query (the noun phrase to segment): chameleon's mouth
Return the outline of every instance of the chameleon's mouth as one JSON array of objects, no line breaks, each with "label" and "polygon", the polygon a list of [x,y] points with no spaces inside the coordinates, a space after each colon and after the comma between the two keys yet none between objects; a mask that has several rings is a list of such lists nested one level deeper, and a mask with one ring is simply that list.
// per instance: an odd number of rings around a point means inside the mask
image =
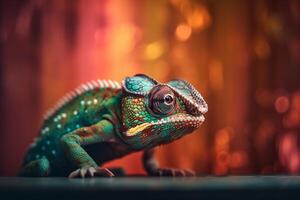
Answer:
[{"label": "chameleon's mouth", "polygon": [[171,124],[175,126],[178,126],[178,128],[185,127],[195,128],[194,129],[201,127],[199,126],[204,122],[205,118],[202,114],[195,116],[188,114],[177,114],[175,115],[157,120],[158,121],[153,121],[149,123],[147,122],[136,126],[127,130],[125,135],[129,137],[134,136],[146,129],[152,126],[157,125],[163,126],[165,124]]}]

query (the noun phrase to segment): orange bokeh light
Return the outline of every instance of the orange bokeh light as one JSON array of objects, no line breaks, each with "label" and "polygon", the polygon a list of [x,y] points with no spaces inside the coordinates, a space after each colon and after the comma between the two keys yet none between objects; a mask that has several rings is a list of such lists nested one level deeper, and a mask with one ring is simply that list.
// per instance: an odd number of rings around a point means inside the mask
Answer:
[{"label": "orange bokeh light", "polygon": [[187,19],[188,23],[192,28],[197,30],[201,30],[205,28],[209,25],[210,25],[211,19],[209,14],[207,10],[204,6],[197,6],[197,7],[187,13]]},{"label": "orange bokeh light", "polygon": [[164,47],[162,42],[160,41],[157,41],[153,42],[147,45],[145,49],[145,55],[146,59],[153,60],[157,59],[158,58],[162,55],[164,51]]},{"label": "orange bokeh light", "polygon": [[289,99],[285,96],[282,96],[278,97],[275,101],[274,106],[275,104],[275,108],[277,112],[282,113],[286,112],[289,108]]},{"label": "orange bokeh light", "polygon": [[192,32],[192,30],[190,26],[186,24],[181,24],[177,26],[176,30],[175,34],[176,32],[176,36],[178,40],[182,41],[186,41],[191,36]]}]

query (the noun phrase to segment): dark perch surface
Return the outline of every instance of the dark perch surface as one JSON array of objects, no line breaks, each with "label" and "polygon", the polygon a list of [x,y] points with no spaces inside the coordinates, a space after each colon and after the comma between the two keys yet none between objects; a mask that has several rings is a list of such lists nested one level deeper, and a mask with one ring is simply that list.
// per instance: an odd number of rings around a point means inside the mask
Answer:
[{"label": "dark perch surface", "polygon": [[0,178],[0,199],[32,199],[36,198],[51,199],[56,199],[60,198],[69,199],[124,199],[244,199],[264,199],[268,198],[277,199],[284,199],[289,198],[300,199],[300,176],[229,176],[227,177],[208,177],[186,178],[154,178],[138,177],[116,178],[69,179],[65,178]]}]

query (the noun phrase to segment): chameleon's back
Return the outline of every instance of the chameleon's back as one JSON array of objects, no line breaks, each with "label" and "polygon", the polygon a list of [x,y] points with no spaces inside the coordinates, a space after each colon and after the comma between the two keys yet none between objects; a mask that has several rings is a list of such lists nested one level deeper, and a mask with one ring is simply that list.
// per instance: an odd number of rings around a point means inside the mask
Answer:
[{"label": "chameleon's back", "polygon": [[[41,163],[46,166],[48,161],[51,163],[60,163],[56,166],[51,166],[51,172],[57,175],[69,171],[70,166],[72,166],[65,158],[60,145],[60,138],[64,135],[71,132],[76,129],[94,124],[103,119],[103,117],[109,117],[113,120],[119,118],[120,112],[119,104],[121,95],[121,87],[117,82],[107,81],[98,81],[90,82],[81,86],[61,99],[55,107],[46,114],[45,119],[41,128],[39,131],[39,135],[31,145],[29,150],[27,153],[23,163],[23,166],[34,160],[42,160],[47,157],[46,163]],[[57,162],[50,162],[52,161],[59,161]],[[117,119],[115,123],[118,123]]]}]

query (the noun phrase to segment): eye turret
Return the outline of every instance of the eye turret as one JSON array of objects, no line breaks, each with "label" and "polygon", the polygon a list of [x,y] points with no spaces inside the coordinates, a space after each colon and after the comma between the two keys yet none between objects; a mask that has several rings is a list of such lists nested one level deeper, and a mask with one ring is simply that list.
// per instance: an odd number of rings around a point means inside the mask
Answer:
[{"label": "eye turret", "polygon": [[167,86],[155,86],[150,93],[150,97],[149,98],[150,102],[149,106],[153,113],[160,115],[166,115],[170,114],[174,111],[176,100],[175,102],[175,97],[173,91]]}]

